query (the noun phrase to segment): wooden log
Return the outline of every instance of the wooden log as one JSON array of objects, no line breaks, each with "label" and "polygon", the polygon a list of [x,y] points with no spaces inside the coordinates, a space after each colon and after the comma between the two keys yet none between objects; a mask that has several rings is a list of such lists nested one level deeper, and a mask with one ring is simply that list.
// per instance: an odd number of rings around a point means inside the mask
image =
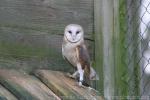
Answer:
[{"label": "wooden log", "polygon": [[53,99],[60,100],[60,98],[55,95],[51,90],[40,81],[36,78],[27,74],[24,72],[19,72],[15,70],[9,70],[1,69],[0,72],[0,83],[2,84],[10,91],[20,100],[49,100]]},{"label": "wooden log", "polygon": [[0,100],[19,100],[5,88],[1,85],[0,86]]},{"label": "wooden log", "polygon": [[58,95],[63,99],[65,98],[66,99],[79,99],[94,100],[101,100],[103,99],[99,96],[97,94],[95,91],[92,91],[88,88],[79,87],[77,83],[72,79],[66,76],[67,75],[61,72],[56,71],[44,70],[38,70],[34,72],[35,75],[51,89],[54,93]]}]

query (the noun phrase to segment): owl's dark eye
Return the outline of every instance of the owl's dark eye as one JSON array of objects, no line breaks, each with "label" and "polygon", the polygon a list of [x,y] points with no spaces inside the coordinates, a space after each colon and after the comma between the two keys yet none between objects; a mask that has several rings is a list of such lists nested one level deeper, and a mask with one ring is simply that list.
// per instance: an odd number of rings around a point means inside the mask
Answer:
[{"label": "owl's dark eye", "polygon": [[71,34],[73,32],[71,31],[67,31]]},{"label": "owl's dark eye", "polygon": [[81,31],[77,31],[76,34],[79,34],[80,32]]}]

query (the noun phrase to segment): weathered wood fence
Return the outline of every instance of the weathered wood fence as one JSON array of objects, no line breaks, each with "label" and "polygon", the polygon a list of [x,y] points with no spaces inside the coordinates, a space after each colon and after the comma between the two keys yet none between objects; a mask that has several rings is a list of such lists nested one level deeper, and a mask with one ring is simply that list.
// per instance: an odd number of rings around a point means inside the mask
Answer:
[{"label": "weathered wood fence", "polygon": [[[25,70],[30,71],[37,68],[46,68],[58,70],[64,70],[70,69],[63,59],[61,55],[61,45],[65,26],[71,23],[75,23],[80,24],[84,27],[85,31],[85,35],[91,56],[93,58],[94,43],[93,36],[93,0],[61,0],[63,1],[55,0],[10,0],[12,1],[5,0],[1,0],[0,3],[0,56],[0,68],[12,68],[21,69]],[[62,66],[64,67],[57,67]]]},{"label": "weathered wood fence", "polygon": [[96,32],[95,39],[95,43],[96,63],[96,68],[102,71],[99,71],[100,76],[100,80],[99,84],[101,89],[103,86],[104,92],[104,96],[107,100],[111,100],[115,95],[115,69],[118,64],[119,56],[117,52],[118,52],[119,44],[119,19],[118,21],[119,15],[119,1],[117,0],[95,0],[95,22],[95,34]]},{"label": "weathered wood fence", "polygon": [[[61,45],[63,34],[64,27],[68,24],[73,23],[81,24],[85,30],[85,37],[94,67],[96,68],[100,78],[100,80],[96,82],[96,87],[106,99],[110,100],[116,96],[131,96],[138,96],[140,91],[138,85],[139,87],[139,78],[138,80],[140,74],[139,69],[140,68],[139,63],[136,62],[139,56],[139,51],[134,49],[134,44],[136,44],[138,40],[137,30],[135,25],[137,24],[137,17],[131,18],[134,16],[138,15],[136,7],[138,7],[136,0],[71,0],[9,0],[1,0],[0,3],[0,68],[18,69],[23,70],[29,72],[35,69],[40,68],[57,70],[61,70],[69,72],[72,72],[72,68],[64,61],[61,55]],[[135,40],[130,41],[132,34]],[[132,42],[128,48],[129,41]],[[130,26],[130,30],[128,30]]]}]

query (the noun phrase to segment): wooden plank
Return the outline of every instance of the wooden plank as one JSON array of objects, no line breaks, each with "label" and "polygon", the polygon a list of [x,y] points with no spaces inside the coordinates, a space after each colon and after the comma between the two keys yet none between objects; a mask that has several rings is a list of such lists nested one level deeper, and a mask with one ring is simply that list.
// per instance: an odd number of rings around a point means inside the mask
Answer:
[{"label": "wooden plank", "polygon": [[2,84],[10,91],[20,100],[49,100],[53,99],[60,100],[60,98],[55,95],[51,90],[37,79],[36,78],[29,75],[24,72],[20,72],[16,70],[9,70],[1,69],[0,72],[0,83]]},{"label": "wooden plank", "polygon": [[[121,84],[120,85],[121,74],[123,70],[123,68],[121,67],[124,67],[120,65],[122,65],[121,55],[121,51],[120,53],[121,49],[120,48],[122,44],[120,41],[121,41],[120,34],[119,18],[120,17],[119,14],[119,2],[121,1],[117,0],[113,0],[113,7],[114,5],[113,10],[113,34],[114,50],[114,65],[115,69],[114,73],[115,79],[114,78],[115,82],[115,87],[114,85],[115,90],[114,93],[115,91],[115,96],[118,95],[120,96],[119,91],[120,93],[119,87]],[[122,94],[121,96],[123,96]]]},{"label": "wooden plank", "polygon": [[102,8],[103,8],[102,1],[102,0],[94,0],[94,20],[95,18],[94,23],[95,28],[94,26],[95,33],[95,37],[94,35],[95,39],[95,43],[94,41],[95,45],[95,62],[96,70],[99,76],[99,81],[96,82],[97,91],[98,90],[99,90],[102,96],[103,94],[103,80],[104,82],[103,78],[104,80],[103,75],[103,39],[102,30],[103,26],[102,22],[103,20],[102,15],[103,15],[102,11],[103,13]]},{"label": "wooden plank", "polygon": [[100,91],[103,90],[103,85],[104,87],[104,95],[107,100],[111,100],[112,98],[115,94],[115,68],[118,64],[119,54],[118,50],[119,48],[119,40],[118,42],[119,36],[119,28],[118,15],[119,17],[118,11],[119,7],[118,6],[119,1],[117,0],[95,0],[95,10],[94,8],[95,14],[95,32],[96,32],[95,36],[95,40],[96,40],[95,44],[96,50],[95,48],[96,60],[96,66],[99,71],[103,71],[103,73],[99,73],[101,79],[99,80],[102,81],[98,83],[99,87],[102,88]]},{"label": "wooden plank", "polygon": [[0,86],[0,100],[19,100],[5,88],[1,85]]},{"label": "wooden plank", "polygon": [[101,1],[102,5],[102,9],[100,9],[101,15],[102,20],[100,19],[102,21],[101,24],[102,28],[103,48],[103,70],[104,76],[103,74],[104,78],[103,78],[104,80],[103,82],[104,86],[104,95],[105,99],[109,100],[113,99],[112,98],[115,94],[115,70],[114,72],[115,67],[114,56],[115,58],[114,48],[115,44],[114,46],[114,18],[113,20],[114,16],[114,0],[103,0]]},{"label": "wooden plank", "polygon": [[64,99],[64,98],[67,99],[79,99],[94,100],[102,100],[102,98],[96,94],[98,93],[94,91],[93,91],[88,88],[85,88],[79,87],[75,81],[75,80],[72,79],[66,76],[67,75],[63,73],[58,71],[42,70],[38,70],[33,73],[43,82],[55,93]]},{"label": "wooden plank", "polygon": [[64,28],[67,24],[73,23],[77,23],[83,25],[83,26],[86,30],[86,34],[91,35],[92,35],[93,31],[93,0],[75,0],[77,1],[71,0],[60,0],[62,1],[56,0],[21,0],[23,1],[15,0],[8,1],[4,0],[1,0],[0,3],[0,13],[1,11],[0,20],[0,26],[16,28],[25,29],[37,30],[41,31],[48,32],[48,34],[59,34],[63,32]]}]

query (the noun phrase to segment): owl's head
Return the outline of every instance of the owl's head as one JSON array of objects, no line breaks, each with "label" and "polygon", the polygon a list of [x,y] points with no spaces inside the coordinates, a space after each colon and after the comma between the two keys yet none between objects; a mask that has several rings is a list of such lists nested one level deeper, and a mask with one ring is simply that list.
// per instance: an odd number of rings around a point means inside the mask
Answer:
[{"label": "owl's head", "polygon": [[80,41],[81,40],[83,40],[84,36],[84,32],[82,27],[80,25],[76,24],[68,24],[70,25],[66,26],[64,33],[64,35],[68,41],[72,43],[76,43]]}]

